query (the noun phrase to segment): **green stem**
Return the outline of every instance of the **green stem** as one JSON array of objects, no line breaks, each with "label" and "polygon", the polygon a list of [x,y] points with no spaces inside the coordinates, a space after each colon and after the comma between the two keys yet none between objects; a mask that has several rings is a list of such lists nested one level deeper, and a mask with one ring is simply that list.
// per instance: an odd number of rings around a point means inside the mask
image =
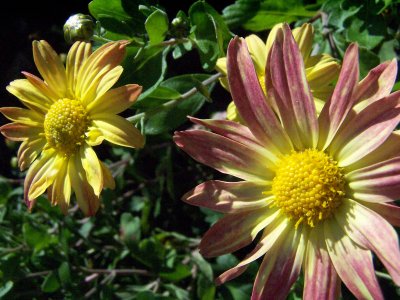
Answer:
[{"label": "green stem", "polygon": [[392,280],[391,276],[390,275],[383,272],[377,271],[375,271],[375,274],[379,277],[390,280]]},{"label": "green stem", "polygon": [[[146,112],[143,112],[127,118],[128,122],[136,123],[143,118],[145,119],[165,109],[173,107],[179,103],[181,101],[192,96],[198,92],[198,88],[194,87],[180,96],[179,98],[172,100],[162,104],[159,106]],[[206,86],[214,82],[223,75],[221,73],[217,73],[200,83],[205,86]]]}]

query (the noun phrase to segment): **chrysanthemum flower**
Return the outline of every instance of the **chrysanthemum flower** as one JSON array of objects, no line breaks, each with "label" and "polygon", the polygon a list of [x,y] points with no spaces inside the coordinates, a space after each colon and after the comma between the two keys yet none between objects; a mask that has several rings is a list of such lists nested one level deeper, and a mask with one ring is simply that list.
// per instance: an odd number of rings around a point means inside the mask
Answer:
[{"label": "chrysanthemum flower", "polygon": [[[239,264],[218,277],[215,282],[221,284],[242,274],[251,262],[264,256],[253,287],[252,299],[284,299],[303,268],[304,275],[304,299],[336,299],[340,291],[341,280],[358,299],[383,299],[374,271],[372,252],[382,262],[396,284],[400,286],[400,254],[397,235],[391,224],[400,226],[400,209],[393,202],[400,197],[400,135],[392,132],[400,119],[400,92],[390,94],[397,72],[396,61],[384,63],[375,68],[359,83],[358,47],[354,43],[347,48],[337,85],[318,118],[315,106],[306,78],[301,54],[287,24],[277,34],[266,68],[267,102],[244,40],[235,37],[228,46],[228,79],[233,99],[247,126],[227,120],[202,120],[191,118],[194,122],[203,125],[213,131],[193,130],[175,133],[175,143],[198,161],[225,173],[238,177],[243,181],[229,182],[213,180],[201,184],[182,197],[187,203],[212,209],[227,214],[209,229],[200,243],[200,252],[207,258],[233,252],[251,243],[258,234],[262,233],[254,249]],[[271,103],[277,108],[277,114],[272,110]]]},{"label": "chrysanthemum flower", "polygon": [[[326,54],[311,55],[314,36],[314,29],[311,24],[305,23],[300,27],[293,29],[293,35],[300,49],[301,54],[303,58],[306,70],[306,77],[310,87],[318,114],[320,112],[324,104],[332,93],[333,89],[332,82],[337,79],[340,70],[340,66],[330,55]],[[274,26],[268,36],[266,44],[257,36],[253,34],[245,38],[253,63],[254,63],[258,79],[265,94],[266,91],[265,80],[265,67],[271,47],[276,36],[278,29],[282,27],[282,23]],[[227,119],[243,123],[243,121],[238,113],[234,102],[231,102],[227,109]],[[217,70],[226,76],[227,73],[227,59],[224,57],[217,60]],[[228,80],[225,76],[220,79],[222,86],[229,90]]]},{"label": "chrysanthemum flower", "polygon": [[18,98],[28,108],[8,107],[0,108],[0,112],[13,122],[0,127],[1,133],[8,139],[22,142],[18,152],[18,161],[21,171],[29,167],[25,180],[24,196],[29,209],[33,207],[36,198],[47,190],[49,199],[53,205],[58,205],[65,214],[70,201],[71,192],[74,191],[79,206],[86,215],[93,215],[98,210],[100,193],[104,187],[113,188],[115,183],[110,171],[98,158],[92,147],[101,144],[103,140],[126,147],[142,147],[145,139],[134,126],[122,117],[116,115],[131,106],[141,92],[141,86],[132,84],[112,89],[124,69],[119,65],[124,58],[126,42],[112,42],[104,45],[92,53],[90,43],[76,42],[71,48],[67,56],[66,69],[56,53],[46,41],[33,41],[34,61],[43,80],[31,74],[23,72],[26,78],[13,81],[6,89]]}]

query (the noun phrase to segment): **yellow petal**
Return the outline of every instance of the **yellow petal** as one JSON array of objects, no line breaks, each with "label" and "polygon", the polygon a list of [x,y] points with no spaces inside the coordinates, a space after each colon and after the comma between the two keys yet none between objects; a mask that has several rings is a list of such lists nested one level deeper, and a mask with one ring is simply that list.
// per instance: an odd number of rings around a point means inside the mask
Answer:
[{"label": "yellow petal", "polygon": [[48,197],[52,204],[55,205],[57,204],[60,208],[62,212],[66,215],[68,211],[68,207],[70,202],[71,190],[71,185],[70,178],[68,172],[68,160],[62,166],[54,180],[53,184],[48,188]]},{"label": "yellow petal", "polygon": [[81,162],[86,174],[86,178],[89,184],[91,185],[96,196],[99,196],[101,191],[103,187],[103,174],[100,162],[95,152],[91,146],[86,144],[80,148],[80,154]]},{"label": "yellow petal", "polygon": [[77,78],[79,72],[83,64],[90,55],[92,51],[90,43],[83,42],[79,42],[74,43],[68,53],[66,63],[66,73],[68,80],[68,87],[69,93],[72,98],[75,94],[75,90]]},{"label": "yellow petal", "polygon": [[125,119],[119,116],[110,114],[103,113],[101,114],[97,114],[92,116],[93,124],[95,126],[101,131],[105,139],[112,143],[123,146],[128,147],[136,148],[140,148],[144,146],[144,138],[138,129]]},{"label": "yellow petal", "polygon": [[106,165],[100,161],[101,166],[103,174],[104,186],[104,187],[112,189],[116,188],[115,187],[115,182],[113,177],[110,171]]},{"label": "yellow petal", "polygon": [[261,39],[257,36],[253,34],[251,35],[246,37],[245,40],[247,44],[248,49],[255,66],[257,74],[264,74],[265,72],[265,68],[267,57],[267,50],[265,45]]},{"label": "yellow petal", "polygon": [[67,89],[67,79],[65,69],[61,60],[57,54],[47,42],[42,40],[43,41],[33,41],[33,54],[35,63],[40,73],[47,84],[48,84],[49,88],[61,98],[65,96]]},{"label": "yellow petal", "polygon": [[305,65],[306,64],[311,52],[312,48],[313,41],[314,35],[314,30],[312,25],[308,23],[304,23],[301,27],[296,28],[292,31],[294,38],[298,45],[301,53],[304,60]]},{"label": "yellow petal", "polygon": [[104,94],[104,95],[92,102],[86,107],[88,111],[93,114],[100,113],[104,113],[117,114],[129,108],[137,99],[142,91],[142,87],[136,84],[131,84],[110,90]]},{"label": "yellow petal", "polygon": [[35,127],[43,127],[44,117],[44,115],[42,115],[35,111],[21,108],[17,107],[3,107],[1,108],[0,109],[0,113],[2,113],[5,117],[14,122],[18,123]]},{"label": "yellow petal", "polygon": [[227,74],[227,67],[226,62],[227,64],[227,58],[225,57],[221,57],[223,58],[219,58],[216,63],[216,69],[222,74],[226,76]]},{"label": "yellow petal", "polygon": [[240,116],[238,111],[233,101],[231,102],[230,102],[227,108],[227,119],[233,121],[238,122],[242,124],[244,124],[244,122]]},{"label": "yellow petal", "polygon": [[29,139],[23,142],[20,146],[18,150],[17,159],[18,157],[18,165],[21,171],[25,170],[28,166],[29,167],[32,163],[42,151],[47,142],[44,138],[40,137],[37,139]]},{"label": "yellow petal", "polygon": [[278,30],[279,29],[281,29],[283,25],[283,23],[278,23],[280,24],[276,24],[271,30],[268,36],[266,43],[266,54],[267,58],[270,51],[275,40]]}]

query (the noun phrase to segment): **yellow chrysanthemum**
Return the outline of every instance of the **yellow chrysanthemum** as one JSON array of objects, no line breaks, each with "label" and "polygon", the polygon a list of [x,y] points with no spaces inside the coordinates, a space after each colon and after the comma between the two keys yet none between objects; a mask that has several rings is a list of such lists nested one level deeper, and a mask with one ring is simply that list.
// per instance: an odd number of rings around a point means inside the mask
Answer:
[{"label": "yellow chrysanthemum", "polygon": [[116,115],[131,106],[141,92],[141,86],[134,84],[127,85],[110,90],[119,78],[123,70],[120,64],[125,54],[126,41],[112,42],[104,45],[92,53],[91,43],[77,42],[69,50],[65,68],[59,57],[46,41],[33,41],[34,61],[43,80],[31,74],[23,72],[26,78],[13,81],[6,89],[18,98],[28,109],[13,107],[0,108],[0,112],[13,122],[0,127],[1,133],[8,139],[22,142],[18,152],[18,163],[21,170],[29,169],[25,179],[24,196],[29,209],[33,207],[36,198],[47,190],[49,199],[53,205],[58,205],[65,214],[70,201],[71,192],[74,191],[79,206],[86,215],[94,215],[99,208],[99,197],[103,187],[113,188],[115,184],[110,171],[98,158],[92,147],[101,144],[103,140],[126,147],[142,147],[145,139],[134,126],[122,117]]},{"label": "yellow chrysanthemum", "polygon": [[233,252],[248,245],[261,233],[254,249],[237,265],[218,277],[216,283],[221,284],[242,274],[251,262],[264,256],[254,283],[252,300],[285,299],[302,268],[304,273],[304,286],[303,299],[338,299],[341,281],[359,299],[384,299],[374,271],[372,252],[382,262],[396,285],[400,285],[400,253],[398,237],[392,225],[400,226],[400,208],[393,203],[400,198],[400,134],[393,131],[400,120],[400,92],[390,93],[396,78],[397,60],[380,64],[359,83],[358,46],[351,44],[345,53],[342,69],[332,95],[318,115],[306,78],[304,64],[298,47],[288,26],[284,25],[277,33],[266,67],[266,95],[260,86],[256,71],[244,40],[236,37],[228,45],[228,77],[231,95],[246,125],[226,120],[202,120],[191,118],[195,122],[211,130],[191,130],[175,133],[174,139],[177,145],[199,162],[241,179],[235,183],[213,180],[202,183],[183,196],[183,200],[190,204],[215,210],[226,214],[206,232],[200,244],[200,253],[209,258]]},{"label": "yellow chrysanthemum", "polygon": [[[326,54],[311,55],[314,35],[314,30],[311,24],[305,23],[301,27],[293,29],[293,35],[298,45],[305,64],[306,77],[313,95],[318,114],[326,101],[332,93],[333,89],[332,82],[337,79],[340,70],[340,66],[330,55]],[[266,93],[265,76],[265,67],[272,44],[275,39],[277,30],[282,27],[282,24],[277,24],[272,29],[265,44],[258,36],[253,34],[245,38],[247,46],[256,70],[257,76],[264,93]],[[243,122],[233,101],[228,105],[227,112],[227,119],[243,123]],[[224,57],[217,60],[217,70],[227,76],[227,59]],[[223,87],[229,90],[228,78],[224,77],[219,80]]]}]

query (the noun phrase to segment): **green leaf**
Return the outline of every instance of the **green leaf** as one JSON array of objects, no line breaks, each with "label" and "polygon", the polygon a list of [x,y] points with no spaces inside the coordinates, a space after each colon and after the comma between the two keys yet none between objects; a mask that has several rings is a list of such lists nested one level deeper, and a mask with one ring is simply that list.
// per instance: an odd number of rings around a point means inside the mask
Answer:
[{"label": "green leaf", "polygon": [[238,284],[230,282],[225,285],[225,287],[228,289],[233,300],[245,300],[250,299],[252,288],[252,284]]},{"label": "green leaf", "polygon": [[171,294],[176,300],[189,300],[189,292],[173,284],[165,284],[164,286]]},{"label": "green leaf", "polygon": [[128,39],[138,34],[141,34],[145,32],[144,27],[145,16],[139,11],[139,3],[143,5],[143,1],[135,0],[130,1],[114,0],[94,0],[89,3],[89,11],[100,22],[102,27],[106,29],[107,32],[105,36],[110,39],[116,40],[123,39]]},{"label": "green leaf", "polygon": [[50,272],[45,278],[41,286],[42,291],[47,293],[51,293],[56,291],[61,287],[56,274],[54,272]]},{"label": "green leaf", "polygon": [[148,35],[149,36],[150,44],[157,44],[163,41],[165,37],[168,32],[169,24],[168,17],[166,13],[158,9],[157,9],[146,19],[145,23],[145,27]]},{"label": "green leaf", "polygon": [[253,17],[255,16],[260,7],[261,1],[259,0],[237,0],[235,3],[224,8],[223,13],[223,17],[227,25],[231,28],[236,28],[241,26]]},{"label": "green leaf", "polygon": [[328,14],[328,25],[335,27],[339,31],[345,30],[345,26],[344,24],[348,19],[356,14],[361,9],[362,5],[351,4],[345,0],[327,0],[321,8],[322,11]]},{"label": "green leaf", "polygon": [[378,18],[372,15],[365,21],[355,18],[353,19],[350,26],[346,31],[346,37],[348,41],[353,42],[357,42],[360,47],[364,47],[369,50],[374,48],[383,41],[385,33],[385,28],[383,22]]},{"label": "green leaf", "polygon": [[0,298],[4,296],[13,288],[14,284],[12,281],[8,281],[1,287],[0,288]]},{"label": "green leaf", "polygon": [[58,276],[60,280],[63,285],[69,284],[71,281],[71,277],[69,264],[66,262],[62,262],[58,269]]},{"label": "green leaf", "polygon": [[56,237],[49,235],[43,228],[35,227],[34,227],[28,223],[24,223],[23,227],[22,228],[23,235],[27,245],[34,249],[34,253],[36,253],[48,247],[52,244],[57,242],[57,241]]},{"label": "green leaf", "polygon": [[[146,122],[145,129],[146,134],[151,135],[163,133],[174,129],[186,121],[188,115],[194,115],[202,106],[207,99],[200,93],[197,93],[187,98],[180,100],[175,100],[177,101],[175,105],[169,106],[156,114],[151,116]],[[209,77],[208,75],[200,74],[188,74],[170,78],[163,82],[160,86],[169,88],[183,94],[193,88],[196,84],[193,79],[203,81]],[[149,97],[145,101],[157,101]],[[212,90],[213,84],[208,87],[209,92]]]},{"label": "green leaf", "polygon": [[181,264],[177,264],[175,268],[173,270],[169,271],[164,271],[159,273],[159,276],[164,279],[174,282],[177,282],[181,280],[190,276],[191,276],[191,268],[187,265]]},{"label": "green leaf", "polygon": [[397,58],[397,55],[395,49],[399,47],[399,43],[398,41],[393,39],[394,40],[390,40],[383,43],[380,49],[378,54],[380,59],[380,62],[383,62],[388,60],[392,60],[393,58]]},{"label": "green leaf", "polygon": [[141,236],[140,223],[141,222],[139,218],[134,216],[130,213],[125,212],[121,215],[120,228],[120,233],[122,240],[126,243],[135,243],[139,241],[140,241]]},{"label": "green leaf", "polygon": [[142,48],[137,52],[137,49],[128,46],[128,53],[127,57],[124,61],[123,68],[124,66],[124,71],[119,82],[122,85],[134,82],[143,86],[143,91],[139,98],[142,99],[146,97],[155,90],[164,78],[167,68],[166,56],[170,50],[170,47],[164,47],[155,45]]},{"label": "green leaf", "polygon": [[200,275],[197,278],[197,295],[199,299],[204,300],[211,300],[215,299],[215,295],[216,289],[215,284],[207,278],[202,274],[198,274]]},{"label": "green leaf", "polygon": [[[253,31],[257,32],[272,28],[275,24],[279,23],[284,22],[290,23],[298,20],[304,18],[309,18],[313,16],[317,13],[318,6],[306,7],[302,0],[289,0],[283,1],[267,0],[263,0],[260,5],[259,8],[252,18],[247,21],[242,26],[247,30]],[[245,12],[246,16],[249,16],[249,11]],[[250,13],[254,13],[254,12],[250,10]]]},{"label": "green leaf", "polygon": [[194,36],[194,43],[196,44],[202,65],[205,70],[210,71],[214,68],[220,53],[220,48],[218,38],[218,29],[217,24],[215,20],[212,15],[208,11],[206,6],[204,2],[198,1],[191,6],[189,10],[189,17],[191,22],[192,28],[194,28],[193,34]]},{"label": "green leaf", "polygon": [[380,62],[379,58],[376,54],[371,51],[367,49],[359,47],[359,52],[360,72],[360,74],[361,78],[365,77],[371,69],[378,65]]},{"label": "green leaf", "polygon": [[204,274],[205,278],[206,278],[211,282],[213,281],[214,277],[212,268],[210,264],[201,256],[199,252],[195,251],[197,252],[193,252],[192,256],[193,260],[198,267],[201,273]]}]

